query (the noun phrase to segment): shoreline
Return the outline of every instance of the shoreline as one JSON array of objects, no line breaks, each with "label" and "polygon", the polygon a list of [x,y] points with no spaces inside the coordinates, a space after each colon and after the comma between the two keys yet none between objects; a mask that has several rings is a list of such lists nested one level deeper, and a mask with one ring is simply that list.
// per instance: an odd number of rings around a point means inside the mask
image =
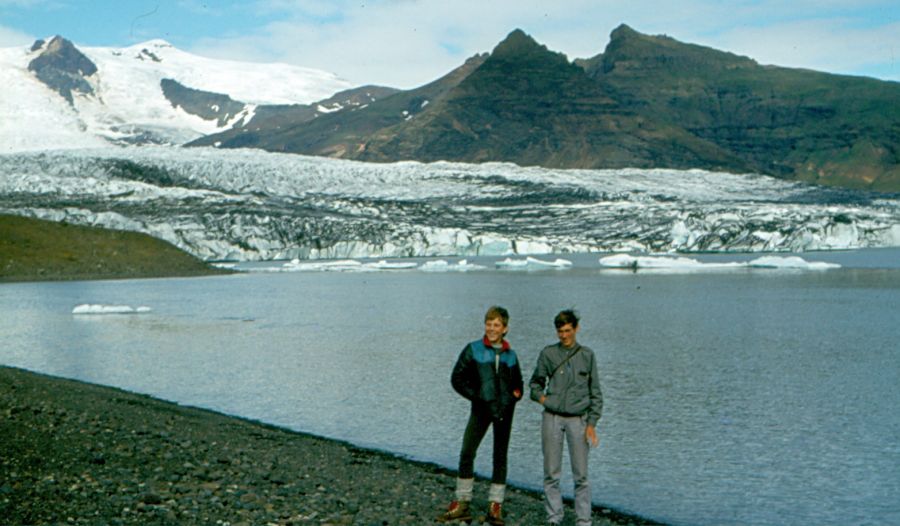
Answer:
[{"label": "shoreline", "polygon": [[[452,497],[456,473],[448,468],[256,421],[171,402],[115,388],[0,365],[0,474],[0,515],[14,524],[225,524],[246,526],[260,524],[292,525],[297,524],[362,525],[431,524]],[[546,522],[540,492],[510,485],[504,507],[507,524],[526,526]],[[659,523],[594,505],[595,526],[647,526]],[[475,514],[486,507],[487,481],[479,478],[476,482]],[[567,501],[565,526],[575,524],[571,502]]]}]

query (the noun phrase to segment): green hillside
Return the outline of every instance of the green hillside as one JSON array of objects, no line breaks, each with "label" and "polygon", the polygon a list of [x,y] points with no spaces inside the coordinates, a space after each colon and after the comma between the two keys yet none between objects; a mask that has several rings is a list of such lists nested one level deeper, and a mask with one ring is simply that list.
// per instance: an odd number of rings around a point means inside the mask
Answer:
[{"label": "green hillside", "polygon": [[144,234],[80,226],[9,215],[0,215],[0,282],[22,281],[101,279],[191,276],[226,273],[180,250],[168,243]]}]

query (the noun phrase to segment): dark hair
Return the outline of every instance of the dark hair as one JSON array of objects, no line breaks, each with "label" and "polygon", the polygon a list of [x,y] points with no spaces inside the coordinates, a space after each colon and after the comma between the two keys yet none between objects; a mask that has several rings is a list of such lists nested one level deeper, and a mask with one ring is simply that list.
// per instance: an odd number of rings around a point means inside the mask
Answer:
[{"label": "dark hair", "polygon": [[489,308],[485,315],[484,321],[486,322],[491,319],[500,318],[504,326],[508,326],[509,316],[508,312],[504,307],[494,305]]},{"label": "dark hair", "polygon": [[557,329],[559,329],[565,325],[571,324],[572,328],[574,329],[578,327],[579,317],[574,309],[567,309],[558,313],[554,319],[554,324]]}]

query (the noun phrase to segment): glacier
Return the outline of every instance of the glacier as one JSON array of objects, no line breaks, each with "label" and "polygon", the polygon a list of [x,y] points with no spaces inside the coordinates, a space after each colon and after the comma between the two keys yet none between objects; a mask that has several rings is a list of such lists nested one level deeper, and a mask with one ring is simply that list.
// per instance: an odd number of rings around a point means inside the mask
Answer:
[{"label": "glacier", "polygon": [[[331,73],[311,68],[276,63],[265,64],[206,58],[182,51],[165,41],[157,39],[123,48],[107,47],[81,47],[77,48],[98,70],[80,79],[90,87],[91,94],[75,93],[71,103],[43,83],[28,68],[32,60],[41,55],[48,43],[42,40],[40,47],[6,47],[0,48],[0,127],[0,152],[11,152],[79,148],[100,148],[119,143],[138,144],[148,142],[163,144],[182,144],[206,135],[223,131],[252,119],[259,106],[307,104],[322,100],[351,87],[348,82]],[[175,82],[187,88],[204,91],[211,95],[226,95],[242,108],[222,123],[215,117],[202,117],[173,102],[165,93],[161,83],[166,81]]]},{"label": "glacier", "polygon": [[381,164],[245,150],[144,146],[7,153],[0,155],[0,212],[146,233],[167,241],[207,261],[309,260],[358,258],[503,256],[578,253],[639,252],[649,254],[705,252],[794,252],[900,246],[900,196],[839,189],[781,180],[763,175],[663,169],[568,170],[518,166],[506,163],[405,162]]}]

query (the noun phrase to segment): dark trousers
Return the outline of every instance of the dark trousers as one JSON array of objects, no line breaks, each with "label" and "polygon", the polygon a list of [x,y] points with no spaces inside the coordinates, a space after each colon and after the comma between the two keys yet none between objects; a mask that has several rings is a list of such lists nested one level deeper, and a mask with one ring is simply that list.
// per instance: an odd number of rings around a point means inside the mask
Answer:
[{"label": "dark trousers", "polygon": [[473,406],[464,434],[459,463],[459,478],[465,479],[474,477],[474,464],[477,450],[489,427],[493,424],[493,465],[492,482],[496,484],[505,484],[507,473],[507,455],[512,423],[513,411],[509,410],[502,418],[493,418],[488,407]]}]

